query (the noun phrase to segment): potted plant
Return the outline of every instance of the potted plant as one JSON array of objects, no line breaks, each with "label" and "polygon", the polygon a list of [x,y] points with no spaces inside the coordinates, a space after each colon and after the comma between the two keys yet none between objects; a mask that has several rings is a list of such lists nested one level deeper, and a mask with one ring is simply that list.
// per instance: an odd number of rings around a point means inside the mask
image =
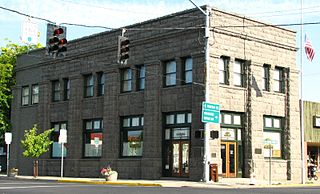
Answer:
[{"label": "potted plant", "polygon": [[103,176],[105,176],[106,181],[116,181],[118,177],[118,173],[111,168],[109,164],[106,168],[102,168],[101,171],[100,171]]},{"label": "potted plant", "polygon": [[9,172],[9,176],[12,177],[14,177],[18,175],[18,169],[16,168],[11,168]]}]

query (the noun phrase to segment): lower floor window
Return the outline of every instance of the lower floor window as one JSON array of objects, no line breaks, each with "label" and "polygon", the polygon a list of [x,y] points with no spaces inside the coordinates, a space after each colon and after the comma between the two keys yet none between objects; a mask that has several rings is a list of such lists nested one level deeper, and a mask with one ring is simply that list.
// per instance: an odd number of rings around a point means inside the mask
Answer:
[{"label": "lower floor window", "polygon": [[142,116],[132,116],[128,117],[124,117],[121,119],[122,123],[122,138],[121,136],[122,144],[122,153],[121,153],[123,157],[134,156],[142,156],[143,148],[143,133],[144,117]]},{"label": "lower floor window", "polygon": [[[67,129],[67,123],[65,122],[60,122],[58,123],[53,123],[52,125],[54,129],[54,131],[52,133],[52,142],[53,140],[52,147],[52,155],[50,155],[54,158],[59,157],[61,157],[62,151],[62,144],[59,143],[59,137],[61,128],[62,129]],[[66,157],[67,155],[67,150],[64,144],[63,152],[63,156]]]},{"label": "lower floor window", "polygon": [[93,120],[86,120],[85,122],[84,147],[84,157],[101,157],[103,134],[102,135],[103,124],[102,119],[97,119]]}]

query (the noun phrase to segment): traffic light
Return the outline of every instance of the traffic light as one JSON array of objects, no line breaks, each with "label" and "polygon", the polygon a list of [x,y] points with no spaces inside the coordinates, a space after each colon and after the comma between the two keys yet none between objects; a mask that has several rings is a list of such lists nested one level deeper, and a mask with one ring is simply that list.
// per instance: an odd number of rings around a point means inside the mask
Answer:
[{"label": "traffic light", "polygon": [[54,25],[52,24],[48,24],[47,27],[47,43],[46,41],[47,54],[54,57],[54,58],[57,56],[65,56],[65,52],[67,51],[66,43],[67,45],[66,32],[66,27]]},{"label": "traffic light", "polygon": [[119,36],[118,41],[118,63],[122,64],[126,64],[127,60],[129,57],[129,46],[130,42],[128,38],[123,36]]}]

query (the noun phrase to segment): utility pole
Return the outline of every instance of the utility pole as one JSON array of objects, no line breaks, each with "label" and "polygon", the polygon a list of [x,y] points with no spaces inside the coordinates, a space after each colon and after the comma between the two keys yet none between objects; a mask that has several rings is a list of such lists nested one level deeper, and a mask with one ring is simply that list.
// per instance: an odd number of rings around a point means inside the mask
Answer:
[{"label": "utility pole", "polygon": [[[210,29],[209,31],[210,19],[210,12],[207,8],[205,12],[201,7],[200,7],[195,4],[192,0],[189,0],[192,4],[198,8],[205,16],[205,37],[204,35],[205,41],[205,65],[206,69],[205,88],[205,102],[209,101],[209,95],[208,91],[209,87],[208,88],[209,74],[209,60],[210,56],[209,51],[209,37]],[[204,169],[204,182],[209,182],[209,165],[211,157],[210,153],[209,144],[209,138],[210,132],[208,128],[208,124],[204,122],[204,156],[203,160],[204,166],[203,171]]]}]

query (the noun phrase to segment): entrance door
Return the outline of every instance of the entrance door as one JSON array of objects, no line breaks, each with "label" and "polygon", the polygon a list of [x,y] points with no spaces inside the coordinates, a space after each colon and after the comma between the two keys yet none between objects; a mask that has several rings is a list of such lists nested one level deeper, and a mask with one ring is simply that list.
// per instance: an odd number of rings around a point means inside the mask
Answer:
[{"label": "entrance door", "polygon": [[236,167],[237,169],[236,162],[236,142],[222,142],[221,145],[221,149],[222,167],[222,173],[223,177],[231,178],[235,178],[236,176]]},{"label": "entrance door", "polygon": [[189,143],[185,141],[176,141],[172,142],[172,175],[178,177],[184,177],[189,175]]}]

